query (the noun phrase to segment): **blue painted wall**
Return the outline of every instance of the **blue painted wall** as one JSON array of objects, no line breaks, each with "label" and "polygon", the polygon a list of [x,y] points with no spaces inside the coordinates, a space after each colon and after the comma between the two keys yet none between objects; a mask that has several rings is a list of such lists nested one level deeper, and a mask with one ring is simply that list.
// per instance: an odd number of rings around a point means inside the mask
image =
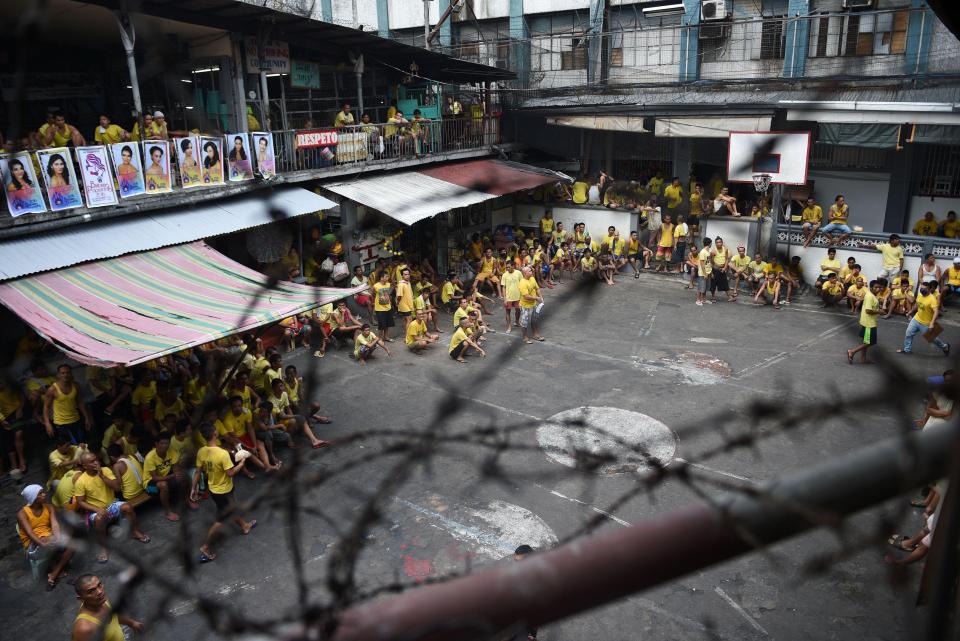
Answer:
[{"label": "blue painted wall", "polygon": [[789,19],[785,34],[785,49],[783,73],[785,78],[799,78],[804,76],[809,45],[810,20],[806,19],[797,19],[797,16],[806,16],[811,12],[810,0],[790,0],[786,12]]},{"label": "blue painted wall", "polygon": [[685,26],[680,33],[679,78],[680,82],[690,82],[699,80],[700,75],[699,52],[699,29],[701,0],[684,0],[685,12],[681,24]]}]

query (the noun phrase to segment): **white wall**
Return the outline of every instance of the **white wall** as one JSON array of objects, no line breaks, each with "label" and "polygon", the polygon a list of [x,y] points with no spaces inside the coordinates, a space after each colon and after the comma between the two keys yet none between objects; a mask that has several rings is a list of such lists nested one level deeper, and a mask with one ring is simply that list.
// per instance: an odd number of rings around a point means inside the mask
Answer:
[{"label": "white wall", "polygon": [[[509,16],[509,8],[510,0],[478,0],[473,3],[473,12],[479,20],[494,18],[501,18]],[[468,18],[472,23],[472,16],[465,7],[461,12],[461,18],[464,23],[463,18]]]},{"label": "white wall", "polygon": [[850,208],[849,225],[860,226],[866,231],[882,232],[886,209],[890,178],[890,174],[877,172],[825,171],[811,171],[808,179],[814,181],[814,197],[826,213],[837,195],[843,194]]},{"label": "white wall", "polygon": [[[357,22],[364,27],[364,31],[375,31],[378,27],[378,21],[377,4],[376,0],[355,0],[357,8]],[[332,0],[332,8],[333,22],[337,24],[352,26],[353,21],[352,8],[353,0]],[[422,13],[422,4],[420,10]]]},{"label": "white wall", "polygon": [[[860,250],[852,250],[842,247],[838,249],[836,257],[844,266],[849,256],[855,257],[868,281],[877,277],[882,265],[881,255],[878,251],[866,249]],[[819,265],[827,256],[827,247],[814,247],[804,248],[794,245],[789,248],[791,256],[800,256],[805,280],[808,284],[814,282],[820,273]],[[904,264],[904,269],[909,269],[913,280],[917,279],[917,272],[922,261],[921,257],[906,257]],[[942,271],[946,269],[952,264],[952,259],[948,258],[936,260]],[[784,244],[779,244],[778,249],[780,253],[785,255],[788,247]]]},{"label": "white wall", "polygon": [[523,0],[523,11],[525,15],[543,13],[557,12],[578,9],[589,9],[589,0]]},{"label": "white wall", "polygon": [[512,207],[505,207],[503,208],[492,210],[491,221],[491,230],[502,224],[513,224],[513,211]]},{"label": "white wall", "polygon": [[[626,211],[597,207],[555,204],[552,207],[554,221],[563,222],[565,230],[572,233],[574,223],[583,222],[593,238],[605,236],[607,227],[612,225],[620,231],[622,239],[629,236],[629,232],[636,229],[637,221],[637,216]],[[517,224],[526,227],[537,227],[545,209],[544,205],[528,204],[516,204],[516,216]]]},{"label": "white wall", "polygon": [[[391,29],[401,29],[419,26],[423,28],[423,3],[418,0],[388,0],[389,25]],[[430,19],[431,25],[435,25],[441,12],[438,1],[430,1]]]},{"label": "white wall", "polygon": [[960,198],[928,197],[915,196],[911,198],[909,205],[908,221],[903,232],[909,233],[912,231],[914,223],[923,218],[924,214],[928,211],[932,211],[935,215],[935,219],[940,222],[944,220],[948,211],[957,211],[960,215]]}]

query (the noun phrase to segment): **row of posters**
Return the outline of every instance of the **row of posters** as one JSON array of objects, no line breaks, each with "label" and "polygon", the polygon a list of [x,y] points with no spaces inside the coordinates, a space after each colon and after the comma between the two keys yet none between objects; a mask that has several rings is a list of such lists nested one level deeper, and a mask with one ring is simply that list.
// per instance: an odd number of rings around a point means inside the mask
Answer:
[{"label": "row of posters", "polygon": [[240,182],[254,179],[256,172],[265,179],[276,175],[273,136],[268,132],[230,134],[225,138],[193,136],[165,141],[122,142],[105,146],[76,147],[76,167],[70,148],[45,149],[34,153],[22,152],[0,157],[0,172],[9,211],[12,217],[47,212],[47,202],[53,212],[84,206],[84,195],[88,208],[118,205],[117,191],[121,198],[168,193],[173,190],[171,152],[176,154],[181,187],[187,189],[220,185],[226,182]]}]

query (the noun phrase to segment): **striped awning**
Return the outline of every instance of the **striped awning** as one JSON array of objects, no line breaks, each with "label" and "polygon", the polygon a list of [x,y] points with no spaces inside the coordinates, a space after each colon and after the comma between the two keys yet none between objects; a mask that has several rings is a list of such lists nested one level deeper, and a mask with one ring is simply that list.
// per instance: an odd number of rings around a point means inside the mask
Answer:
[{"label": "striped awning", "polygon": [[270,288],[267,277],[228,258],[201,241],[73,266],[0,283],[0,302],[72,358],[89,365],[133,365],[270,323],[352,295],[356,289],[320,288],[280,281]]}]

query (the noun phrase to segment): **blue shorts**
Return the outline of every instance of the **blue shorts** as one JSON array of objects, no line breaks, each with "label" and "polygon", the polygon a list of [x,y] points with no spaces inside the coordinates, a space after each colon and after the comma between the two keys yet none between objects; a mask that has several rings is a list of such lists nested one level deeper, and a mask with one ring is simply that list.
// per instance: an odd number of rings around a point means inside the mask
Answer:
[{"label": "blue shorts", "polygon": [[[114,522],[120,519],[121,515],[121,508],[125,501],[115,501],[105,508],[108,518],[108,523]],[[95,520],[97,515],[96,513],[89,513],[86,519],[87,525],[89,529],[93,529]]]},{"label": "blue shorts", "polygon": [[851,234],[852,230],[849,226],[845,224],[835,223],[830,223],[819,230],[825,234],[829,234],[833,232],[839,232],[842,234]]}]

